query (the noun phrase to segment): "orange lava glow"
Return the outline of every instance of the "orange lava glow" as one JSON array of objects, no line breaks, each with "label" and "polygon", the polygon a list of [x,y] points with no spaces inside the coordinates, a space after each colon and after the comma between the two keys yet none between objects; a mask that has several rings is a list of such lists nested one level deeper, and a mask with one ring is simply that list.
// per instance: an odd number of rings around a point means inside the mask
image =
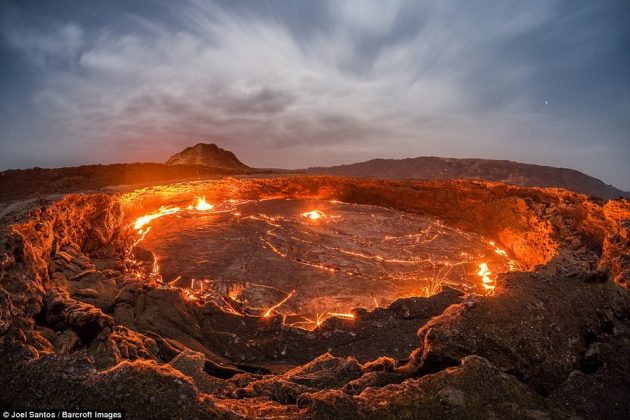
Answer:
[{"label": "orange lava glow", "polygon": [[196,301],[199,299],[197,295],[192,291],[188,289],[182,289],[183,291],[184,297],[189,301]]},{"label": "orange lava glow", "polygon": [[310,219],[311,220],[316,220],[321,218],[325,218],[326,216],[324,213],[318,210],[314,210],[306,212],[305,212],[301,214],[302,216]]},{"label": "orange lava glow", "polygon": [[298,327],[303,329],[312,330],[320,326],[324,320],[328,318],[325,313],[317,313],[315,318],[302,317],[303,321],[299,321],[289,324],[289,325]]},{"label": "orange lava glow", "polygon": [[331,312],[327,314],[332,317],[335,317],[347,319],[354,319],[355,317],[353,314],[349,313],[335,313]]},{"label": "orange lava glow", "polygon": [[243,287],[241,286],[236,286],[231,288],[228,292],[228,297],[234,301],[239,302],[240,302],[239,294],[243,291]]},{"label": "orange lava glow", "polygon": [[263,317],[267,318],[268,317],[272,314],[272,312],[278,308],[283,304],[295,294],[295,290],[293,290],[282,300],[268,309],[263,316]]},{"label": "orange lava glow", "polygon": [[134,229],[141,233],[143,232],[143,228],[147,225],[153,220],[163,216],[178,213],[181,209],[178,207],[161,207],[156,212],[145,215],[140,217],[135,220],[134,225]]},{"label": "orange lava glow", "polygon": [[[142,241],[151,228],[151,222],[163,216],[172,215],[181,211],[193,214],[212,211],[216,206],[207,202],[204,196],[197,196],[189,206],[185,207],[164,206],[153,212],[139,217],[132,224],[133,228],[139,235],[133,246]],[[325,320],[332,317],[348,320],[355,320],[355,314],[342,312],[348,308],[337,307],[338,312],[327,312],[317,313],[315,317],[308,318],[297,314],[286,314],[278,309],[297,293],[294,289],[282,299],[266,309],[262,307],[254,308],[262,313],[261,318],[268,318],[277,313],[284,316],[301,317],[301,321],[294,322],[289,325],[300,326],[307,329],[317,328]],[[430,285],[416,292],[413,296],[429,297],[440,292],[444,283],[448,284],[447,277],[453,268],[464,263],[452,265],[448,262],[444,263],[436,271],[434,263],[429,261],[434,267],[434,278]],[[207,296],[205,284],[211,280],[199,281],[193,280],[190,288],[182,288],[185,298],[190,301],[203,301]],[[377,255],[338,249],[338,251],[354,257],[379,261],[389,264],[410,264],[419,262],[415,260],[388,258]],[[493,294],[496,284],[487,262],[480,262],[476,274],[481,280],[481,285],[488,294]],[[320,219],[327,219],[331,221],[340,216],[332,215],[328,216],[320,210],[312,210],[299,214],[309,221],[316,221]],[[521,269],[517,262],[510,259],[506,251],[500,248],[492,241],[487,241],[497,254],[506,259],[509,264],[510,271]],[[244,286],[235,286],[226,292],[226,297],[234,303],[241,303],[241,294]],[[263,214],[245,216],[248,218],[266,221],[270,226],[280,228],[275,217],[269,217]],[[297,260],[298,263],[326,271],[335,272],[336,268],[319,263]],[[263,243],[272,251],[284,259],[289,256],[263,237]],[[159,261],[154,257],[151,277],[161,282]],[[237,217],[241,217],[242,213],[232,207],[232,214]],[[175,280],[165,283],[166,287],[172,287],[172,283],[180,279],[178,276]],[[374,297],[374,308],[381,307],[378,300]],[[219,203],[216,211],[223,212],[223,203]],[[469,253],[462,251],[461,256],[468,257]],[[239,309],[232,309],[233,313],[240,314]],[[386,237],[385,240],[393,240],[397,237]],[[413,237],[420,235],[415,233],[406,236]],[[233,205],[237,200],[227,200]],[[141,275],[136,271],[137,276]],[[229,307],[225,309],[230,311]]]},{"label": "orange lava glow", "polygon": [[193,204],[188,208],[190,209],[194,209],[198,211],[208,211],[213,209],[214,205],[207,203],[204,196],[201,197],[195,197]]},{"label": "orange lava glow", "polygon": [[484,262],[479,264],[479,270],[477,273],[478,276],[481,277],[483,286],[486,290],[491,291],[495,289],[494,281],[489,277],[492,273],[489,269],[487,263]]},{"label": "orange lava glow", "polygon": [[498,247],[494,241],[489,241],[488,244],[494,248],[494,252],[499,255],[506,259],[508,262],[509,270],[512,271],[520,270],[521,268],[520,264],[516,261],[510,258],[509,257],[506,251]]},{"label": "orange lava glow", "polygon": [[[148,232],[149,227],[145,228],[150,222],[163,216],[175,214],[183,210],[179,207],[167,207],[161,207],[155,212],[144,215],[137,218],[134,223],[133,228],[141,234]],[[210,204],[205,200],[205,196],[201,197],[195,197],[193,204],[187,207],[186,210],[209,211],[213,209],[214,205]]]}]

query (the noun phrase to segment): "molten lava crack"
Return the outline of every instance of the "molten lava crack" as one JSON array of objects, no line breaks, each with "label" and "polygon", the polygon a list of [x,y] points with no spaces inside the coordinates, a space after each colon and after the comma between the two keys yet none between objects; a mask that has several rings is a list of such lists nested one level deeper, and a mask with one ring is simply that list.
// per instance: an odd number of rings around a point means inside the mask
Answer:
[{"label": "molten lava crack", "polygon": [[[477,235],[459,230],[434,219],[374,206],[357,205],[335,201],[291,200],[236,201],[231,199],[213,206],[198,196],[189,207],[166,206],[136,219],[134,227],[140,236],[133,246],[140,245],[155,256],[151,275],[165,279],[167,287],[181,287],[189,299],[197,301],[213,301],[231,312],[269,317],[274,313],[282,314],[288,324],[313,329],[330,316],[352,319],[351,309],[358,307],[375,308],[377,300],[386,305],[401,297],[434,295],[447,285],[470,291],[491,292],[495,289],[488,263],[499,273],[513,268],[515,264],[504,251]],[[316,206],[317,210],[301,211],[305,208]],[[479,263],[485,270],[476,272]]]}]

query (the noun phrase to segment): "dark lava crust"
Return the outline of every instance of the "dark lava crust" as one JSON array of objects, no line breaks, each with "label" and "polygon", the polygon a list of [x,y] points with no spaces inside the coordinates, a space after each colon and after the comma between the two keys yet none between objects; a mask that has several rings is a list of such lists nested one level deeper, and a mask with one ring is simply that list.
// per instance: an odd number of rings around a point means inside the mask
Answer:
[{"label": "dark lava crust", "polygon": [[[83,194],[29,202],[30,210],[5,212],[0,235],[0,406],[16,408],[123,408],[130,418],[563,418],[630,418],[630,295],[626,287],[630,277],[630,201],[621,199],[604,202],[561,190],[517,187],[474,181],[380,181],[325,177],[284,177],[259,179],[202,181],[148,188],[121,194]],[[209,200],[278,198],[338,200],[351,203],[379,205],[438,218],[458,228],[492,238],[528,271],[499,275],[495,296],[467,294],[447,288],[433,297],[399,299],[386,308],[354,309],[355,320],[330,318],[312,332],[284,326],[281,317],[259,318],[228,314],[210,302],[202,304],[186,300],[181,290],[162,288],[152,279],[132,276],[123,256],[130,243],[130,221],[161,206],[190,202],[195,195],[205,195]]]}]

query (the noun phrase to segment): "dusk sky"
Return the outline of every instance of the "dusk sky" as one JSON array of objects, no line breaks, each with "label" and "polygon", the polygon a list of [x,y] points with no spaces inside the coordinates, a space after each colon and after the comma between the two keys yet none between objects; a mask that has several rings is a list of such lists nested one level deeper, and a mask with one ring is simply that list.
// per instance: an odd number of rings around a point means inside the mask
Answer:
[{"label": "dusk sky", "polygon": [[164,162],[172,153],[199,142],[215,142],[251,166],[293,168],[349,163],[375,158],[432,156],[504,159],[577,169],[622,189],[630,191],[630,1],[527,0],[449,1],[239,1],[50,1],[0,0],[0,169],[67,166],[84,164],[144,161]]}]

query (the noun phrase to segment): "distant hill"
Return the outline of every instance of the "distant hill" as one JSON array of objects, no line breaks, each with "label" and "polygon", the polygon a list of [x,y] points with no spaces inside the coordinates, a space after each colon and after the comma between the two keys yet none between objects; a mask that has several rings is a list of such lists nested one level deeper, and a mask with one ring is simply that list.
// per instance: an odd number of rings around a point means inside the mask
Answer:
[{"label": "distant hill", "polygon": [[199,165],[216,168],[220,168],[234,170],[249,170],[251,168],[239,161],[237,157],[231,152],[221,148],[214,144],[199,143],[195,145],[187,148],[182,151],[171,156],[166,162],[167,165]]},{"label": "distant hill", "polygon": [[268,169],[252,168],[240,162],[234,154],[213,144],[200,143],[172,156],[165,164],[153,163],[134,163],[84,166],[48,169],[38,168],[0,171],[0,202],[39,196],[48,194],[74,192],[98,189],[107,186],[200,179],[217,176],[255,174],[264,175],[302,172],[343,176],[378,178],[453,179],[476,179],[508,183],[523,186],[559,187],[605,199],[616,198],[620,196],[630,197],[630,193],[622,191],[595,178],[575,170],[527,164],[503,160],[463,159],[432,157],[422,157],[403,159],[376,159],[359,163],[328,167],[314,167],[302,170]]},{"label": "distant hill", "polygon": [[598,179],[572,169],[527,164],[504,160],[470,159],[463,159],[432,157],[417,157],[404,159],[375,159],[358,163],[328,167],[312,167],[303,171],[310,173],[344,176],[382,178],[450,179],[476,179],[501,182],[523,186],[557,187],[606,199],[615,198],[622,196],[630,197],[630,193],[618,189]]}]

